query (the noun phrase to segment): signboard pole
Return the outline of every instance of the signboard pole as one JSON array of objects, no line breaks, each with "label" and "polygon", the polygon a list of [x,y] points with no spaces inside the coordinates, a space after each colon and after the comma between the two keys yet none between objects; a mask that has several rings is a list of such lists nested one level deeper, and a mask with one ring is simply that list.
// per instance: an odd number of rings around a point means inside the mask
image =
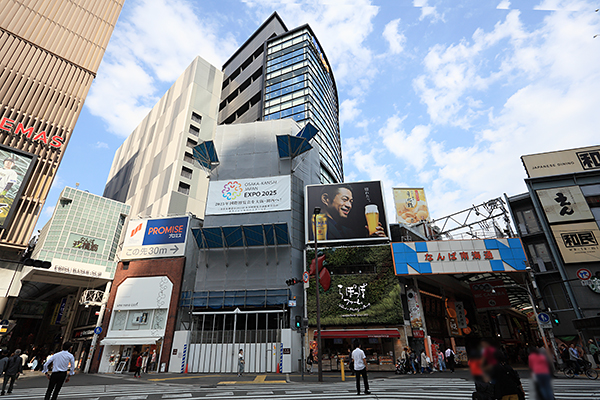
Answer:
[{"label": "signboard pole", "polygon": [[314,239],[315,261],[316,270],[315,274],[316,278],[316,306],[317,330],[318,338],[317,336],[318,354],[318,381],[323,383],[322,356],[321,331],[320,314],[320,299],[319,278],[320,274],[318,257],[317,222],[317,216],[320,212],[320,208],[315,208],[313,217],[314,219]]},{"label": "signboard pole", "polygon": [[84,369],[84,373],[88,373],[91,365],[91,361],[92,361],[99,335],[101,331],[102,322],[108,300],[112,282],[109,281],[106,286],[103,298],[101,307],[92,339],[86,362]]},{"label": "signboard pole", "polygon": [[430,338],[428,335],[426,323],[424,316],[424,312],[423,305],[418,285],[417,277],[413,277],[413,283],[418,302],[421,310],[423,310],[422,319],[422,328],[424,335],[424,343],[427,355],[432,359],[432,356],[430,346],[431,345]]}]

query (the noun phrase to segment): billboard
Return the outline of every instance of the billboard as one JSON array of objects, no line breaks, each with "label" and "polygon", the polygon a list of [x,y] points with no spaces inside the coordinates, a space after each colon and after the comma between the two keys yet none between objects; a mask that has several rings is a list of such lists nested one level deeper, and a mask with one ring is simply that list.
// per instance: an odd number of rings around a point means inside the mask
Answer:
[{"label": "billboard", "polygon": [[424,190],[423,188],[393,188],[393,192],[396,214],[396,220],[398,223],[409,224],[414,224],[423,221],[429,220],[429,212]]},{"label": "billboard", "polygon": [[600,239],[600,231],[596,222],[586,222],[582,223],[575,223],[564,225],[556,225],[550,226],[560,252],[565,263],[592,262],[597,262],[600,258],[600,250],[598,242]]},{"label": "billboard", "polygon": [[600,146],[593,146],[589,147],[550,152],[523,156],[521,158],[528,175],[530,178],[580,172],[591,170],[600,170]]},{"label": "billboard", "polygon": [[125,233],[125,240],[123,244],[123,249],[121,253],[121,259],[125,260],[149,258],[174,257],[183,256],[185,252],[185,247],[189,217],[178,217],[154,219],[143,219],[130,220],[128,227]]},{"label": "billboard", "polygon": [[477,282],[469,284],[472,292],[476,307],[479,310],[488,310],[495,309],[510,308],[511,306],[507,291],[505,284],[502,280],[492,280],[494,281]]},{"label": "billboard", "polygon": [[550,189],[538,190],[536,191],[549,223],[551,224],[555,223],[576,221],[590,219],[595,219],[579,186],[569,186],[567,187],[561,187]]},{"label": "billboard", "polygon": [[317,240],[325,244],[332,243],[354,241],[379,241],[390,238],[388,222],[386,217],[382,186],[380,181],[369,181],[363,182],[307,186],[305,190],[305,213],[307,220],[305,226],[307,243],[314,242],[315,219],[312,212],[316,207],[320,207],[320,213],[316,219]]},{"label": "billboard", "polygon": [[507,239],[455,240],[443,241],[413,242],[392,243],[392,252],[397,275],[444,274],[467,273],[506,272],[522,271],[526,269],[526,257],[520,239],[511,238]]},{"label": "billboard", "polygon": [[21,151],[8,147],[0,145],[0,181],[0,228],[6,228],[11,220],[16,207],[13,207],[18,201],[33,169],[37,156],[33,154]]},{"label": "billboard", "polygon": [[215,181],[211,181],[209,185],[205,215],[216,215],[239,214],[288,210],[291,210],[291,179],[289,175],[247,179],[236,179]]}]

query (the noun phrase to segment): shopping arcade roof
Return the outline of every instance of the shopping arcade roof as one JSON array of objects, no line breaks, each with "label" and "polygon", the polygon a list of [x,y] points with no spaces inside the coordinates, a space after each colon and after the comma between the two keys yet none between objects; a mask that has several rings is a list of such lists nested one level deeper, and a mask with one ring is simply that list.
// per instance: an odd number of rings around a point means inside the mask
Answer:
[{"label": "shopping arcade roof", "polygon": [[476,282],[480,283],[482,282],[502,280],[506,289],[512,307],[517,310],[522,311],[527,308],[531,307],[529,296],[526,288],[527,286],[525,275],[521,273],[510,273],[496,272],[494,273],[466,274],[457,274],[453,276],[460,281],[465,283],[468,285]]}]

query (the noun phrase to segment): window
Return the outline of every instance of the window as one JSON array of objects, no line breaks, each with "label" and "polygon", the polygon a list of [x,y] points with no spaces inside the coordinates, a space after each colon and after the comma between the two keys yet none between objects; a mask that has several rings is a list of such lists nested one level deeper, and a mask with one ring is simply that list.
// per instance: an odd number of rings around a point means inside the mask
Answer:
[{"label": "window", "polygon": [[201,123],[202,119],[202,117],[198,114],[194,112],[192,112],[192,116],[191,117],[192,121],[199,123]]},{"label": "window", "polygon": [[195,136],[199,136],[200,129],[194,126],[195,125],[190,125],[189,129],[189,133]]},{"label": "window", "polygon": [[190,185],[182,182],[179,182],[178,191],[179,192],[186,195],[189,195],[190,189]]},{"label": "window", "polygon": [[555,270],[550,254],[548,247],[545,243],[538,243],[536,244],[529,244],[527,248],[530,255],[530,260],[534,266],[535,269],[540,272],[543,272]]},{"label": "window", "polygon": [[530,234],[540,232],[541,230],[538,223],[533,209],[528,209],[530,210],[525,210],[517,211],[516,215],[518,223],[518,229],[522,235]]},{"label": "window", "polygon": [[197,142],[193,140],[188,138],[187,141],[186,145],[190,148],[194,148],[198,143]]},{"label": "window", "polygon": [[193,171],[190,169],[186,167],[182,167],[181,176],[186,178],[188,179],[192,179],[192,175]]},{"label": "window", "polygon": [[192,154],[186,152],[184,156],[184,161],[189,163],[193,164],[194,159],[193,158]]}]

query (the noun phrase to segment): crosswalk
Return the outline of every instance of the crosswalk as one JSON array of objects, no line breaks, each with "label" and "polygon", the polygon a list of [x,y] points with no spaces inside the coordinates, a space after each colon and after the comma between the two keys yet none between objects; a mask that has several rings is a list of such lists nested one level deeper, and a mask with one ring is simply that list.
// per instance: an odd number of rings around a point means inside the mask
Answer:
[{"label": "crosswalk", "polygon": [[[122,383],[111,385],[65,386],[60,394],[60,399],[105,400],[148,400],[177,399],[190,400],[213,399],[262,399],[275,400],[292,399],[296,400],[347,399],[356,396],[355,383],[352,379],[345,382],[320,384],[310,383],[296,383],[249,385],[240,384],[205,387],[189,384],[143,383],[132,384]],[[398,377],[394,378],[376,379],[370,382],[372,396],[363,396],[363,398],[408,400],[465,400],[470,399],[475,385],[470,381],[458,378],[425,378]],[[556,400],[600,400],[600,381],[558,379],[554,381],[555,394]],[[33,388],[31,389],[17,389],[13,394],[5,396],[3,400],[20,400],[39,399],[44,397],[45,388]],[[523,380],[526,393],[532,393],[533,387],[529,380]],[[534,399],[529,395],[527,399]]]}]

